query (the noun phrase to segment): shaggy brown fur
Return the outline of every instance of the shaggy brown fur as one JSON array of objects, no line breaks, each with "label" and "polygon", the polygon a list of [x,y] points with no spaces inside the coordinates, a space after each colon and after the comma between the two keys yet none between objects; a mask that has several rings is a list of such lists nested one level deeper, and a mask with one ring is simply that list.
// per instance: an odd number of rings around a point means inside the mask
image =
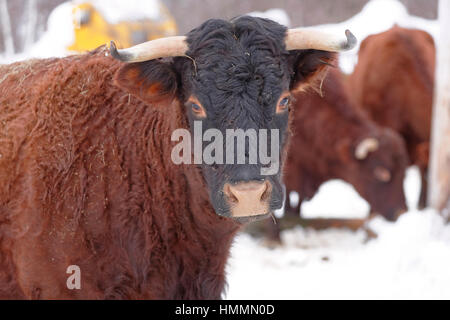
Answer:
[{"label": "shaggy brown fur", "polygon": [[[388,219],[393,220],[397,217],[398,213],[406,210],[405,198],[403,191],[403,180],[408,159],[405,147],[401,137],[391,130],[381,128],[373,122],[353,104],[344,84],[343,77],[338,69],[332,69],[322,84],[322,98],[317,92],[308,92],[297,95],[292,107],[294,113],[292,127],[293,135],[286,165],[285,181],[288,197],[291,190],[299,193],[300,203],[313,197],[322,183],[331,179],[341,179],[353,185],[360,195],[368,201],[374,213],[380,213]],[[366,138],[374,138],[379,141],[379,149],[370,153],[366,159],[358,160],[355,156],[355,150],[359,143]],[[386,182],[377,179],[376,170],[388,170],[391,174],[391,180]],[[288,211],[298,214],[298,207],[290,208],[288,198],[286,202]]]},{"label": "shaggy brown fur", "polygon": [[[220,298],[224,285],[224,268],[233,236],[240,226],[234,222],[214,214],[200,171],[194,166],[175,166],[170,159],[171,147],[170,134],[175,128],[186,127],[185,118],[178,102],[159,101],[157,106],[148,105],[112,85],[113,76],[121,64],[106,56],[103,48],[93,53],[65,58],[23,62],[0,67],[0,225],[0,298],[25,298],[42,299],[81,298],[92,299],[115,298],[187,299]],[[78,265],[81,269],[81,290],[69,290],[66,286],[68,265]]]},{"label": "shaggy brown fur", "polygon": [[368,37],[362,42],[359,57],[359,61],[350,79],[351,86],[359,105],[367,111],[372,119],[379,124],[393,129],[404,137],[408,150],[411,162],[419,167],[422,177],[422,189],[419,204],[422,208],[426,206],[427,198],[427,177],[433,93],[435,61],[435,48],[433,38],[424,31],[394,27],[386,32]]}]

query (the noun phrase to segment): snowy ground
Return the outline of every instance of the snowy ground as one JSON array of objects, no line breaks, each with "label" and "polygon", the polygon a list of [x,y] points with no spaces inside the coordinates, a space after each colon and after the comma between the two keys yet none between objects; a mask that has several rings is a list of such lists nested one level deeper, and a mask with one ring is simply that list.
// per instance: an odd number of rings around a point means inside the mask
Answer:
[{"label": "snowy ground", "polygon": [[[418,213],[416,206],[420,185],[417,169],[411,169],[405,182],[410,212],[404,215],[395,223],[389,223],[380,218],[370,221],[368,226],[378,234],[378,238],[367,241],[365,231],[354,232],[335,230],[318,231],[299,229],[284,232],[282,236],[284,245],[271,250],[246,234],[239,235],[235,240],[227,270],[229,287],[226,299],[319,299],[336,298],[344,299],[385,298],[450,298],[450,226],[445,226],[443,219],[435,212],[428,210]],[[438,35],[437,22],[410,16],[398,0],[372,0],[358,15],[340,24],[320,26],[325,30],[342,33],[347,27],[361,40],[371,34],[384,31],[395,24],[428,30],[436,39]],[[363,218],[368,215],[369,205],[360,198],[351,186],[340,181],[332,181],[323,185],[314,199],[303,204],[302,211],[306,217],[342,217]],[[0,64],[35,57],[62,56],[68,54],[65,48],[74,40],[70,21],[72,5],[63,4],[50,16],[48,32],[24,54],[12,56],[0,56]],[[351,72],[357,60],[357,49],[341,56],[341,68],[346,72]],[[289,17],[279,9],[253,15],[275,16],[280,23],[289,24]],[[133,15],[133,5],[126,1],[127,10],[110,11],[106,13],[113,20],[121,19],[116,15],[121,12],[127,15]],[[141,14],[155,15],[155,11],[151,7]],[[113,8],[109,1],[95,0],[100,4],[108,3],[107,9]],[[119,9],[119,2],[114,1]]]},{"label": "snowy ground", "polygon": [[[368,223],[368,227],[377,233],[378,237],[368,241],[365,231],[354,232],[334,229],[322,231],[299,228],[282,233],[283,245],[274,249],[266,248],[261,241],[244,234],[238,236],[233,247],[228,267],[228,280],[229,288],[226,299],[420,299],[450,299],[450,226],[446,226],[441,216],[432,210],[417,211],[416,207],[420,182],[417,169],[409,169],[404,185],[411,211],[404,215],[395,223],[390,223],[381,218],[375,218]],[[353,188],[339,181],[324,184],[314,199],[302,206],[309,217],[366,217],[366,202],[358,196]],[[345,211],[353,207],[354,211]]]},{"label": "snowy ground", "polygon": [[283,234],[284,246],[274,249],[266,248],[246,234],[240,235],[235,242],[228,268],[228,291],[226,299],[450,299],[450,226],[445,226],[441,217],[431,210],[421,212],[410,212],[402,217],[394,224],[378,219],[370,221],[370,227],[378,233],[378,238],[365,243],[366,236],[363,231],[353,232],[334,230],[318,231],[299,229],[288,231]]}]

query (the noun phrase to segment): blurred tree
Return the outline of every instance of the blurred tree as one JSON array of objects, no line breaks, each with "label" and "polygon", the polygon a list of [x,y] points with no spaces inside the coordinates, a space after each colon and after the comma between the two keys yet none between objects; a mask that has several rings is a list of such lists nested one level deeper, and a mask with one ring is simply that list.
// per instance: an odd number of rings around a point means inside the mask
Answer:
[{"label": "blurred tree", "polygon": [[6,0],[0,0],[0,27],[2,32],[2,36],[4,44],[4,51],[8,54],[12,54],[15,52],[13,38],[11,22],[8,6]]},{"label": "blurred tree", "polygon": [[46,29],[48,17],[53,9],[58,5],[66,1],[64,0],[0,0],[0,15],[2,5],[7,8],[10,19],[10,32],[2,26],[7,23],[0,16],[0,53],[6,51],[5,40],[4,38],[5,34],[12,34],[12,42],[16,52],[21,52],[28,46],[39,38]]},{"label": "blurred tree", "polygon": [[443,212],[450,220],[450,35],[447,30],[450,30],[450,1],[446,0],[440,0],[439,9],[440,36],[437,47],[438,51],[436,79],[436,87],[434,112],[433,116],[431,164],[429,189],[430,201],[430,205],[435,208]]},{"label": "blurred tree", "polygon": [[36,30],[38,22],[38,15],[37,0],[28,0],[26,7],[25,14],[26,20],[24,26],[24,51],[31,47],[34,42],[37,35]]}]

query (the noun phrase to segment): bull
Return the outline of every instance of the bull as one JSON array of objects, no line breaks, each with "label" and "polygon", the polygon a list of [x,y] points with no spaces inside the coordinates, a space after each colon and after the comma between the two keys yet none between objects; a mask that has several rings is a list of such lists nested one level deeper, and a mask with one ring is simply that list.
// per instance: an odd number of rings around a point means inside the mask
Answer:
[{"label": "bull", "polygon": [[[184,36],[154,40],[131,48],[118,50],[112,42],[109,54],[104,47],[87,54],[57,59],[33,60],[0,67],[0,227],[0,297],[39,299],[216,299],[221,297],[225,283],[224,270],[233,236],[248,221],[269,216],[272,211],[281,207],[284,197],[280,172],[262,176],[263,164],[175,164],[171,159],[174,144],[170,135],[180,127],[193,132],[195,123],[201,122],[203,129],[279,130],[278,152],[284,154],[288,141],[289,105],[292,93],[313,84],[325,71],[335,52],[352,48],[357,40],[349,31],[344,39],[309,29],[290,30],[270,20],[243,16],[231,21],[210,19]],[[80,270],[80,287],[67,286],[67,270]]]}]

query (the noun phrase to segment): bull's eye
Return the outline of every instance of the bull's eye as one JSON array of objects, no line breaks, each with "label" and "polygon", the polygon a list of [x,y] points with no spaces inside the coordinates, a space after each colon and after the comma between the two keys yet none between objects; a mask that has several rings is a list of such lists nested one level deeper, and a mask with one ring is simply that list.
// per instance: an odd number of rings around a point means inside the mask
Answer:
[{"label": "bull's eye", "polygon": [[202,118],[206,118],[206,113],[204,109],[198,100],[192,97],[188,100],[188,104],[187,104],[190,108],[193,114],[197,117]]},{"label": "bull's eye", "polygon": [[277,114],[282,113],[287,110],[289,109],[290,101],[291,100],[289,95],[285,95],[281,97],[277,105],[276,112]]},{"label": "bull's eye", "polygon": [[279,105],[282,106],[287,106],[289,102],[289,99],[290,98],[286,97],[281,100]]},{"label": "bull's eye", "polygon": [[193,111],[197,113],[202,111],[201,105],[200,107],[198,104],[192,103],[191,107]]}]

